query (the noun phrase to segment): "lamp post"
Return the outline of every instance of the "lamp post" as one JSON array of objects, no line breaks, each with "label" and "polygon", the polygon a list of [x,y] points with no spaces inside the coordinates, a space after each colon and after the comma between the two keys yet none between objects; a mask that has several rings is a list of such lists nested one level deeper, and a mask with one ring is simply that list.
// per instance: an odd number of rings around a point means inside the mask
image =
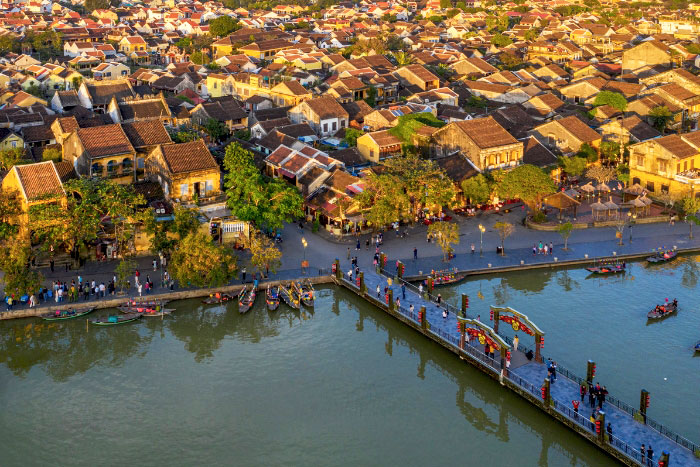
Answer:
[{"label": "lamp post", "polygon": [[304,237],[303,238],[302,236],[301,241],[303,248],[303,259],[305,262],[305,251],[308,245],[308,244]]},{"label": "lamp post", "polygon": [[485,231],[485,229],[483,225],[481,224],[479,224],[480,238],[480,257],[483,257],[483,234]]},{"label": "lamp post", "polygon": [[628,212],[628,216],[630,220],[629,233],[629,240],[630,244],[632,240],[632,226],[637,217],[636,213],[634,214],[633,214],[630,212]]}]

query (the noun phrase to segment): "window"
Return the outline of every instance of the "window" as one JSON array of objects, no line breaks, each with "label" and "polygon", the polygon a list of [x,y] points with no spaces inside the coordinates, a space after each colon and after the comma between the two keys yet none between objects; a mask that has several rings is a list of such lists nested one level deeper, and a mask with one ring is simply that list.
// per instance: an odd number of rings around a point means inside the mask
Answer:
[{"label": "window", "polygon": [[668,194],[669,192],[669,186],[667,185],[663,185],[662,183],[661,188],[661,192],[664,193]]},{"label": "window", "polygon": [[213,84],[213,88],[216,89],[217,89],[217,84],[216,80]]},{"label": "window", "polygon": [[638,185],[641,184],[641,180],[639,178],[635,177],[632,179],[632,183],[633,185],[636,184]]},{"label": "window", "polygon": [[93,163],[91,167],[91,174],[95,176],[101,176],[103,171],[102,168],[101,164],[97,163]]},{"label": "window", "polygon": [[123,172],[127,172],[131,170],[132,168],[132,163],[131,159],[127,158],[125,158],[122,162],[122,170]]},{"label": "window", "polygon": [[112,160],[110,160],[107,164],[107,173],[110,174],[114,173],[115,171],[115,162]]},{"label": "window", "polygon": [[657,168],[659,172],[664,172],[664,174],[667,170],[667,165],[668,167],[667,161],[663,160],[657,160]]},{"label": "window", "polygon": [[340,126],[341,128],[345,128],[346,124],[345,120],[341,120],[340,122]]},{"label": "window", "polygon": [[639,166],[644,166],[644,156],[640,154],[637,154],[636,157],[636,164]]},{"label": "window", "polygon": [[677,173],[681,173],[681,165],[679,162],[677,165]]},{"label": "window", "polygon": [[213,191],[213,183],[211,180],[207,180],[205,183],[205,194],[208,194]]},{"label": "window", "polygon": [[654,182],[648,181],[646,185],[646,189],[650,192],[654,192]]},{"label": "window", "polygon": [[692,171],[695,167],[694,166],[694,159],[691,159],[690,164],[690,168]]},{"label": "window", "polygon": [[14,148],[18,147],[17,146],[17,141],[12,141],[11,143],[11,147]]},{"label": "window", "polygon": [[687,171],[688,167],[688,163],[689,162],[685,161],[683,166],[683,170],[686,171]]},{"label": "window", "polygon": [[187,196],[188,192],[188,184],[181,184],[180,187],[180,196]]},{"label": "window", "polygon": [[337,123],[338,122],[334,121],[332,123],[332,131],[336,131],[337,129]]},{"label": "window", "polygon": [[323,126],[323,132],[326,133],[328,132],[328,123],[324,123]]}]

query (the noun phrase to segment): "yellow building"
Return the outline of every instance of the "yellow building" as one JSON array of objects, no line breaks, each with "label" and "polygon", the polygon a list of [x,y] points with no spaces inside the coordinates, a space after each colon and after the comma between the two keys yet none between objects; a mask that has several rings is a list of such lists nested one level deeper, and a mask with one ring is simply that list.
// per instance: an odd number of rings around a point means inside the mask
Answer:
[{"label": "yellow building", "polygon": [[65,139],[63,146],[63,160],[71,162],[81,176],[105,178],[112,179],[115,183],[130,184],[135,180],[135,150],[119,123],[86,128],[78,128]]},{"label": "yellow building", "polygon": [[312,98],[312,93],[296,81],[285,81],[277,83],[267,80],[261,75],[242,73],[235,75],[227,75],[212,73],[207,76],[207,89],[211,97],[234,96],[244,101],[253,96],[260,96],[270,98],[277,106],[294,106],[301,102]]},{"label": "yellow building", "polygon": [[283,39],[273,39],[264,41],[256,42],[240,47],[241,52],[248,56],[260,59],[269,59],[280,51],[294,47],[294,44]]},{"label": "yellow building", "polygon": [[24,141],[21,136],[10,130],[6,128],[0,128],[0,151],[10,150],[20,148],[24,148]]},{"label": "yellow building", "polygon": [[387,130],[367,133],[357,139],[357,146],[358,150],[366,160],[377,163],[381,160],[387,157],[399,154],[401,153],[402,141]]},{"label": "yellow building", "polygon": [[32,164],[14,166],[5,177],[2,182],[2,191],[16,197],[19,201],[21,212],[20,217],[16,220],[20,228],[20,235],[28,235],[27,227],[30,207],[41,204],[57,204],[65,207],[67,202],[66,194],[55,164],[51,161]]},{"label": "yellow building", "polygon": [[639,184],[652,194],[667,193],[677,197],[697,194],[700,190],[700,131],[679,135],[675,134],[642,142],[629,146],[630,156],[630,178],[632,183]]}]

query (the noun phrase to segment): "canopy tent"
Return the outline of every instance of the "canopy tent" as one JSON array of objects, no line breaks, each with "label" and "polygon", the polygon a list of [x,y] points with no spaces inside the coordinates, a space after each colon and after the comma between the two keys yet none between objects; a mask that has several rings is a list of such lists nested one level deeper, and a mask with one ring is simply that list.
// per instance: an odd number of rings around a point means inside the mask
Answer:
[{"label": "canopy tent", "polygon": [[565,192],[557,192],[552,194],[545,197],[543,203],[559,210],[559,214],[558,218],[561,219],[563,210],[573,208],[573,217],[576,218],[576,210],[578,205],[581,203],[570,196]]},{"label": "canopy tent", "polygon": [[646,190],[642,186],[636,183],[626,188],[623,192],[623,201],[635,197],[641,196],[645,194]]},{"label": "canopy tent", "polygon": [[600,183],[595,187],[597,191],[602,192],[609,192],[611,191],[610,187],[606,184],[604,183]]},{"label": "canopy tent", "polygon": [[579,189],[588,193],[593,193],[595,190],[595,186],[594,188],[591,182],[588,183],[580,187],[579,188]]},{"label": "canopy tent", "polygon": [[615,217],[617,217],[619,209],[619,206],[612,201],[612,197],[611,195],[608,201],[604,203],[605,208],[607,209],[608,216],[609,218],[612,214],[613,211],[615,213]]}]

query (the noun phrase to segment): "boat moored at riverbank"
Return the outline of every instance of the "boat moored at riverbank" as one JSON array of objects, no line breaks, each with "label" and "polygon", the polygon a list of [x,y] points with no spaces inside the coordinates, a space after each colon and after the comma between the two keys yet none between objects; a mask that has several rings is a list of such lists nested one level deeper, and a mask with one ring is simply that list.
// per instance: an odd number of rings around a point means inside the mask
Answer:
[{"label": "boat moored at riverbank", "polygon": [[93,308],[89,308],[80,310],[73,309],[65,310],[59,310],[41,315],[41,318],[46,321],[57,321],[77,318],[88,314],[95,310],[94,306]]},{"label": "boat moored at riverbank", "polygon": [[240,292],[238,297],[239,311],[242,314],[248,312],[253,305],[255,301],[256,297],[256,292],[255,287],[250,286],[250,288],[246,285]]},{"label": "boat moored at riverbank", "polygon": [[97,318],[90,320],[90,323],[95,325],[106,326],[124,324],[138,320],[142,317],[142,313],[127,313],[129,314],[116,315],[112,315],[105,317],[101,318]]}]

